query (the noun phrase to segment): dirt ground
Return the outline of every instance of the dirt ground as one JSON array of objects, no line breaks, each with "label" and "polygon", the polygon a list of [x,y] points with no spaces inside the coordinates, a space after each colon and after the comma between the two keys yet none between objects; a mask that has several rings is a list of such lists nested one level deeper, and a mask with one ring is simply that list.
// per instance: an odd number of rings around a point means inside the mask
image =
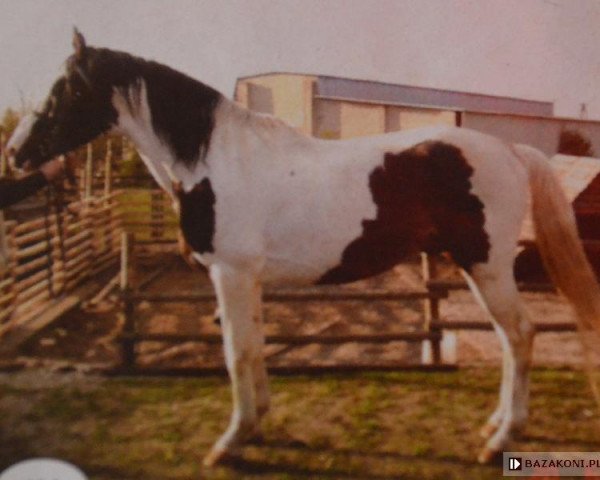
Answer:
[{"label": "dirt ground", "polygon": [[[329,335],[355,333],[362,334],[421,330],[423,320],[423,303],[419,299],[397,302],[347,302],[343,303],[309,302],[265,303],[265,326],[268,334],[315,334]],[[44,364],[59,365],[71,362],[99,365],[110,365],[119,361],[117,338],[123,326],[115,294],[100,312],[82,309],[74,311],[29,341],[19,353],[20,361],[30,364]],[[419,364],[423,347],[417,343],[393,342],[386,345],[370,345],[348,344],[339,346],[309,345],[289,348],[279,345],[268,345],[265,352],[269,365],[310,364],[330,365],[340,363]],[[220,333],[220,328],[213,320],[214,303],[187,303],[153,304],[144,301],[135,311],[139,329],[151,333]],[[154,255],[138,261],[132,273],[132,284],[137,285],[149,278],[160,269],[160,274],[143,289],[148,292],[166,292],[189,291],[210,285],[205,273],[194,271],[173,254]],[[191,367],[203,365],[222,365],[223,360],[220,346],[189,343],[176,345],[155,342],[139,344],[139,365],[157,367]],[[444,343],[445,362],[461,365],[501,365],[500,345],[494,332],[446,332]],[[534,347],[534,365],[558,367],[570,366],[580,367],[583,361],[577,333],[543,333],[537,335]],[[533,320],[563,322],[573,319],[570,307],[558,295],[545,293],[522,293]],[[409,290],[423,289],[419,264],[396,267],[394,271],[376,278],[353,284],[350,288],[383,288]],[[441,318],[449,320],[483,320],[485,316],[469,291],[453,291],[447,300],[441,301]],[[441,277],[453,278],[457,275],[452,269],[443,267]]]}]

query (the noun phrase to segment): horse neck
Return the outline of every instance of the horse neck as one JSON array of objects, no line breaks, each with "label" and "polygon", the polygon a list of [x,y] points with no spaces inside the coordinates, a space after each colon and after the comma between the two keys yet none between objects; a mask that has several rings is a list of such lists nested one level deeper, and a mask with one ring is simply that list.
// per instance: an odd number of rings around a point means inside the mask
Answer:
[{"label": "horse neck", "polygon": [[[159,185],[174,198],[173,183],[182,183],[185,189],[189,183],[193,185],[206,175],[204,163],[200,160],[194,168],[190,168],[178,159],[174,153],[173,149],[168,143],[154,128],[152,121],[152,111],[147,96],[146,86],[143,81],[140,86],[132,86],[128,91],[115,92],[113,99],[113,104],[119,113],[116,131],[125,135],[133,142],[143,161],[150,172]],[[136,102],[131,102],[131,97],[135,98]]]},{"label": "horse neck", "polygon": [[275,152],[301,148],[310,148],[314,141],[273,116],[255,113],[225,98],[221,98],[214,111],[214,124],[206,158],[200,158],[192,165],[186,163],[177,158],[172,149],[161,135],[153,129],[151,107],[148,102],[144,84],[142,84],[137,108],[132,109],[126,98],[115,98],[113,102],[119,112],[119,129],[133,141],[147,167],[160,186],[173,196],[173,182],[180,182],[186,192],[215,170],[240,168],[246,170],[249,163],[256,162],[281,161]]}]

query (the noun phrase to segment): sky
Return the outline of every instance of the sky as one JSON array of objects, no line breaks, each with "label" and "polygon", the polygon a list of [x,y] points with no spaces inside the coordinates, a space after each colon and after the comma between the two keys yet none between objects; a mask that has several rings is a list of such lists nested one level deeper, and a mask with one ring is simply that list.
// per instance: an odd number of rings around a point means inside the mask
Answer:
[{"label": "sky", "polygon": [[19,108],[43,100],[71,50],[71,35],[74,24],[81,30],[89,44],[125,51],[172,66],[232,96],[235,80],[240,76],[276,71],[321,74],[555,102],[555,115],[579,117],[581,103],[586,103],[589,119],[600,119],[600,0],[0,0],[0,113],[8,107]]}]

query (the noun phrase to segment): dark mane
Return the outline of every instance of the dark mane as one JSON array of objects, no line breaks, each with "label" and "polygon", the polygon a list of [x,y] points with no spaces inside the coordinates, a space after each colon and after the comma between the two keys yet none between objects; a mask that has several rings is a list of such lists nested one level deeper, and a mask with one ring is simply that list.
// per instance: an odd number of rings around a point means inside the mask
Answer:
[{"label": "dark mane", "polygon": [[166,66],[121,52],[104,49],[89,49],[88,66],[92,74],[93,81],[124,89],[137,83],[142,79],[146,84],[147,97],[152,117],[152,124],[155,131],[170,147],[178,160],[191,167],[199,160],[203,160],[209,150],[211,137],[214,126],[214,111],[223,95],[212,88],[186,75]]}]

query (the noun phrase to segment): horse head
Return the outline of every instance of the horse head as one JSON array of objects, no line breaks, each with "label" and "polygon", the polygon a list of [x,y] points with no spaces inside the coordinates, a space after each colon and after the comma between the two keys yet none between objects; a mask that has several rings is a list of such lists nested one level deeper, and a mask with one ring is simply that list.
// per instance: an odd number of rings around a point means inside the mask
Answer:
[{"label": "horse head", "polygon": [[113,82],[107,73],[104,51],[87,46],[83,35],[75,29],[73,36],[74,53],[67,59],[64,73],[54,83],[47,98],[39,110],[24,118],[7,145],[7,149],[13,153],[14,163],[17,168],[33,169],[54,157],[70,151],[92,140],[112,127],[117,119],[117,113],[111,102]]}]

